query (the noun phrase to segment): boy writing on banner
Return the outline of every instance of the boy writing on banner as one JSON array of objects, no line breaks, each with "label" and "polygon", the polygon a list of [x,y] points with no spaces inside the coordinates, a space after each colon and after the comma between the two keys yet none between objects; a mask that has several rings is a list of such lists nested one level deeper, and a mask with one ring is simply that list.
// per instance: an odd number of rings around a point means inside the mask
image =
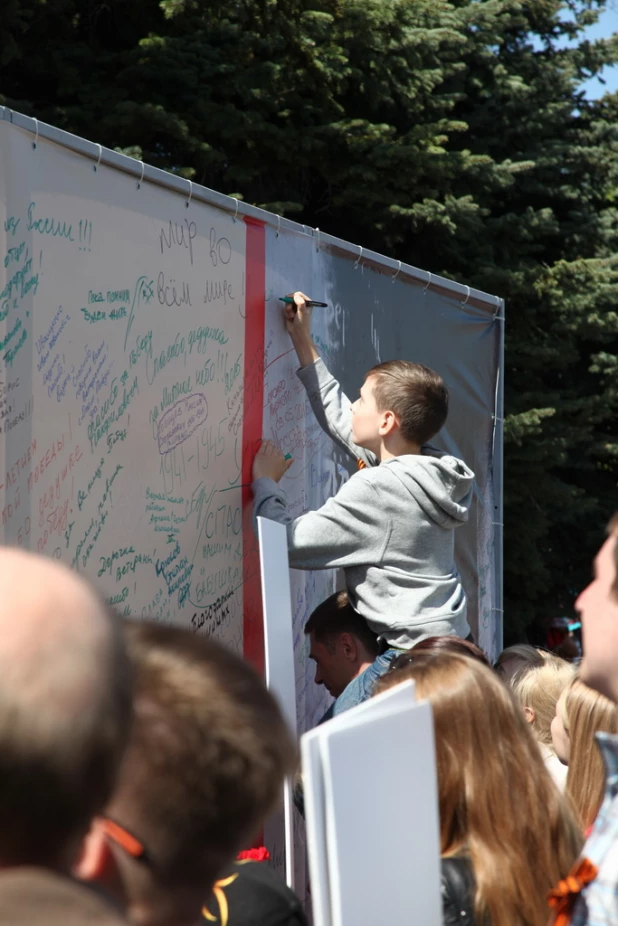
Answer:
[{"label": "boy writing on banner", "polygon": [[474,475],[464,462],[427,444],[443,427],[448,413],[448,392],[439,374],[417,363],[395,361],[379,364],[367,372],[359,397],[352,405],[321,359],[310,334],[310,313],[304,294],[296,292],[293,305],[284,307],[285,322],[300,363],[299,375],[321,428],[342,448],[357,459],[360,469],[319,509],[292,519],[279,481],[291,464],[271,441],[263,442],[253,462],[254,517],[263,516],[287,525],[290,567],[304,569],[343,567],[350,602],[380,638],[383,652],[371,668],[376,678],[385,671],[396,649],[407,649],[423,637],[448,634],[466,637],[471,633],[466,617],[466,597],[454,559],[454,529],[468,519]]}]

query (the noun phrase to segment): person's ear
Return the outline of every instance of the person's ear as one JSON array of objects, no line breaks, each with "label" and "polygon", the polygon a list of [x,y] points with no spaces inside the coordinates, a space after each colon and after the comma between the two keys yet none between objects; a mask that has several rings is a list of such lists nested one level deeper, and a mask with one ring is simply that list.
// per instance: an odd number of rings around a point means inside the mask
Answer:
[{"label": "person's ear", "polygon": [[381,421],[379,427],[379,433],[381,437],[386,437],[392,433],[398,424],[397,416],[391,411],[386,411],[381,413]]},{"label": "person's ear", "polygon": [[80,855],[73,868],[73,873],[78,879],[89,882],[105,881],[111,867],[115,867],[115,860],[110,848],[103,827],[96,818],[92,821],[91,826],[82,843]]},{"label": "person's ear", "polygon": [[535,720],[535,713],[534,709],[530,708],[529,706],[525,706],[523,710],[525,718],[528,723],[532,725]]},{"label": "person's ear", "polygon": [[340,633],[339,644],[341,651],[346,659],[350,662],[355,662],[358,654],[358,647],[357,642],[354,636],[348,632]]}]

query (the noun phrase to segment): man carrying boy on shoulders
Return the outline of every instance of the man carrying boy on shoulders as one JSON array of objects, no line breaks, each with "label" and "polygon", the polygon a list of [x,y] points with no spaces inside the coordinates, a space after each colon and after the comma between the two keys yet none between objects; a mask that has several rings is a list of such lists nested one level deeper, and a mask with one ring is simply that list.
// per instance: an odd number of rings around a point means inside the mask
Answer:
[{"label": "man carrying boy on shoulders", "polygon": [[466,597],[454,559],[454,529],[468,519],[474,475],[464,462],[427,444],[443,427],[448,413],[448,393],[440,375],[423,365],[397,360],[379,364],[367,372],[359,397],[352,405],[318,354],[310,333],[310,314],[304,294],[296,292],[293,306],[285,306],[285,322],[301,365],[298,372],[320,426],[342,448],[357,459],[360,469],[319,510],[291,518],[284,493],[278,483],[291,464],[271,442],[264,441],[253,462],[254,517],[262,516],[287,525],[290,567],[302,569],[343,568],[350,602],[380,638],[384,652],[376,661],[376,677],[383,672],[396,649],[407,649],[426,636],[450,634],[465,638],[471,633],[466,617]]}]

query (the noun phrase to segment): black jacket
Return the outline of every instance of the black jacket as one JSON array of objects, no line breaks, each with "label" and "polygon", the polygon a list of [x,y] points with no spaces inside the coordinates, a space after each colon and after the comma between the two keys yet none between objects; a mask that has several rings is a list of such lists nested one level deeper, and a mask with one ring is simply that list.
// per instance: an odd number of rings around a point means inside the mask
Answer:
[{"label": "black jacket", "polygon": [[475,884],[470,860],[464,857],[449,857],[441,859],[441,886],[443,913],[443,926],[481,926],[475,923],[474,912],[474,900]]},{"label": "black jacket", "polygon": [[227,870],[215,886],[213,896],[205,908],[209,912],[207,917],[204,912],[203,926],[307,926],[307,921],[299,899],[286,885],[280,876],[264,861],[245,861],[234,862]]}]

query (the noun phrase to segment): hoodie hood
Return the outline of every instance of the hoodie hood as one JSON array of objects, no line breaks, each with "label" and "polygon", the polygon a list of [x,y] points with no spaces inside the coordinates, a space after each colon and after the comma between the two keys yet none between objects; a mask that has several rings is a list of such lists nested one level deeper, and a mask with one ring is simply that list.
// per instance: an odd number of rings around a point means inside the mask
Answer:
[{"label": "hoodie hood", "polygon": [[403,455],[382,463],[380,468],[385,467],[388,471],[415,500],[426,516],[442,528],[452,529],[467,521],[473,492],[474,473],[463,461],[451,455],[426,446],[420,455]]}]

